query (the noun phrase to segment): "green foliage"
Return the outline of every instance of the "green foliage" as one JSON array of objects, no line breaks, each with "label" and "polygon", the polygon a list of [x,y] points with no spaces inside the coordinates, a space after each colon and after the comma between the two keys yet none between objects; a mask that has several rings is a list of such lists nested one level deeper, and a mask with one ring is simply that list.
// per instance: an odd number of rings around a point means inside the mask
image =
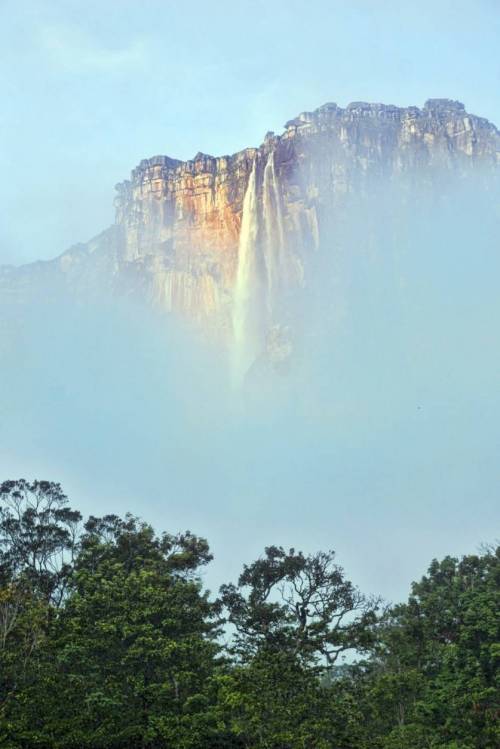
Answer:
[{"label": "green foliage", "polygon": [[[158,536],[150,526],[131,516],[90,517],[82,526],[80,513],[69,509],[60,485],[44,482],[9,481],[0,485],[0,745],[9,749],[218,749],[492,749],[499,745],[500,549],[485,549],[483,554],[432,562],[426,576],[413,585],[408,602],[381,613],[379,600],[366,598],[348,580],[331,551],[309,555],[270,546],[262,558],[245,567],[237,583],[224,585],[216,602],[202,586],[200,571],[212,558],[206,541],[189,533]],[[349,664],[340,662],[350,652]],[[222,629],[224,611],[228,628]]]},{"label": "green foliage", "polygon": [[379,601],[365,598],[345,576],[344,571],[335,562],[334,551],[306,556],[292,549],[286,553],[282,547],[267,547],[264,557],[245,567],[236,586],[232,584],[221,586],[221,600],[229,613],[229,621],[236,627],[235,652],[245,659],[260,652],[262,648],[293,653],[298,660],[318,670],[333,668],[340,655],[350,650],[364,651],[371,646]]},{"label": "green foliage", "polygon": [[199,566],[210,560],[207,543],[189,534],[156,538],[152,528],[129,516],[123,520],[110,516],[102,519],[90,518],[81,536],[64,605],[50,617],[43,642],[24,670],[22,688],[10,704],[4,722],[5,739],[13,746],[88,747],[164,746],[199,747],[214,729],[210,717],[210,679],[215,669],[218,650],[215,640],[217,625],[214,606],[203,591],[196,575]]},{"label": "green foliage", "polygon": [[[132,556],[124,560],[119,550],[116,558],[107,550],[97,566],[89,569],[83,564],[75,575],[75,591],[68,601],[54,634],[54,675],[61,703],[57,698],[49,711],[53,713],[59,703],[61,710],[50,730],[54,736],[62,723],[61,746],[121,746],[132,740],[140,746],[154,745],[159,738],[171,740],[186,733],[182,746],[196,746],[198,742],[186,738],[192,729],[191,717],[205,707],[207,679],[213,670],[216,647],[212,639],[211,606],[201,591],[198,581],[171,572],[170,560],[157,556],[157,547],[153,543],[149,554],[144,538],[151,530],[139,528],[141,553],[136,563]],[[80,702],[83,685],[86,695],[84,705]],[[67,737],[70,730],[75,736],[71,744]]]},{"label": "green foliage", "polygon": [[483,555],[433,561],[426,576],[418,583],[414,583],[408,603],[394,608],[389,618],[380,629],[377,652],[366,680],[375,723],[383,747],[424,747],[472,749],[489,749],[500,744],[499,718],[500,714],[498,656],[500,637],[500,549],[486,551]]},{"label": "green foliage", "polygon": [[38,597],[42,597],[54,604],[59,605],[63,598],[77,544],[78,525],[81,520],[81,514],[66,507],[67,500],[59,484],[43,481],[28,482],[24,480],[7,481],[0,485],[0,582],[20,581]]}]

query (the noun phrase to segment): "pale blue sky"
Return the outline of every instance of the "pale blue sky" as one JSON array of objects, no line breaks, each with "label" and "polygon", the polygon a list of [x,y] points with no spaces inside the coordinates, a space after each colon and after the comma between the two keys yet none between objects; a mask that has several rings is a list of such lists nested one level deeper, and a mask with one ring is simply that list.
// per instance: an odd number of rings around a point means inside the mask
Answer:
[{"label": "pale blue sky", "polygon": [[462,99],[470,111],[500,123],[500,6],[497,0],[411,0],[285,0],[217,0],[213,2],[156,0],[0,0],[0,83],[3,97],[0,118],[0,262],[19,262],[54,256],[71,244],[90,238],[112,221],[113,188],[142,158],[161,153],[187,159],[199,150],[215,154],[226,153],[260,143],[267,129],[279,131],[285,121],[300,112],[333,100],[342,105],[359,99],[406,105],[421,105],[430,96]]}]

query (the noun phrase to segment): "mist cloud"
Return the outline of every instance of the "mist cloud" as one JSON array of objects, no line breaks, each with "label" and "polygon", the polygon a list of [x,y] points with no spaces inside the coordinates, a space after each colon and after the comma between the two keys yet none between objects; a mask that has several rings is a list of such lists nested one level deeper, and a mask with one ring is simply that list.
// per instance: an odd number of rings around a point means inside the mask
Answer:
[{"label": "mist cloud", "polygon": [[235,391],[230,380],[230,352],[213,348],[198,333],[163,315],[112,299],[90,309],[59,299],[41,300],[16,315],[15,336],[1,349],[0,414],[0,469],[5,479],[21,475],[61,481],[74,504],[96,514],[131,511],[170,531],[187,528],[209,537],[217,557],[208,580],[213,586],[236,575],[238,568],[272,542],[310,550],[335,547],[351,576],[363,587],[397,599],[433,556],[467,551],[490,539],[498,498],[500,326],[498,231],[499,192],[477,180],[402,197],[397,187],[380,188],[376,196],[354,201],[341,228],[333,224],[316,257],[315,266],[291,313],[296,332],[289,374],[269,374]]}]

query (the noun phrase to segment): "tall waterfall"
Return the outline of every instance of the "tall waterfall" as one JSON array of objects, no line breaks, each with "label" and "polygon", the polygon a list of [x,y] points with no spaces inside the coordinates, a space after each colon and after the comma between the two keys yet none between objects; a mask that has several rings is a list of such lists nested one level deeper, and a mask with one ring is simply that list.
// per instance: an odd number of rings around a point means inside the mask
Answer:
[{"label": "tall waterfall", "polygon": [[[274,320],[276,302],[286,273],[285,250],[285,239],[282,201],[274,163],[274,152],[270,152],[263,172],[261,192],[259,189],[258,160],[254,160],[243,202],[233,312],[234,350],[234,369],[236,378],[241,381],[255,360],[263,353],[267,334]],[[263,200],[259,202],[260,191]]]},{"label": "tall waterfall", "polygon": [[286,271],[285,254],[285,244],[282,200],[276,174],[274,158],[274,151],[270,152],[264,171],[263,186],[263,211],[264,227],[263,248],[264,260],[267,277],[267,305],[269,317],[272,319],[274,309]]},{"label": "tall waterfall", "polygon": [[263,333],[261,320],[262,272],[258,249],[259,229],[258,195],[257,190],[257,159],[253,164],[243,202],[238,254],[238,265],[234,297],[233,318],[234,348],[235,359],[234,364],[235,376],[241,379],[258,355]]}]

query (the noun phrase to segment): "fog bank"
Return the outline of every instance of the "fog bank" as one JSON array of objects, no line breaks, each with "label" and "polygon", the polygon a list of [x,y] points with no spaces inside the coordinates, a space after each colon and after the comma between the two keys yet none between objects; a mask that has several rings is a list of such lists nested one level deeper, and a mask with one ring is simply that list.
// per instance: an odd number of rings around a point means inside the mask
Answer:
[{"label": "fog bank", "polygon": [[500,323],[498,230],[500,201],[498,191],[479,182],[403,198],[392,186],[351,205],[341,227],[332,225],[313,261],[307,283],[294,300],[289,319],[295,336],[288,374],[266,374],[235,391],[231,381],[230,352],[214,349],[201,335],[164,315],[111,299],[89,309],[60,299],[43,300],[15,313],[3,309],[7,342],[1,348],[0,403],[0,478],[45,478],[62,482],[72,504],[91,514],[134,512],[166,531],[189,529],[208,538],[216,558],[206,580],[213,587],[236,576],[241,564],[257,556],[266,544],[293,545],[306,551],[335,548],[349,575],[367,592],[379,592],[392,600],[405,596],[410,580],[419,576],[433,556],[465,553],[494,538],[498,509],[500,427]]}]

